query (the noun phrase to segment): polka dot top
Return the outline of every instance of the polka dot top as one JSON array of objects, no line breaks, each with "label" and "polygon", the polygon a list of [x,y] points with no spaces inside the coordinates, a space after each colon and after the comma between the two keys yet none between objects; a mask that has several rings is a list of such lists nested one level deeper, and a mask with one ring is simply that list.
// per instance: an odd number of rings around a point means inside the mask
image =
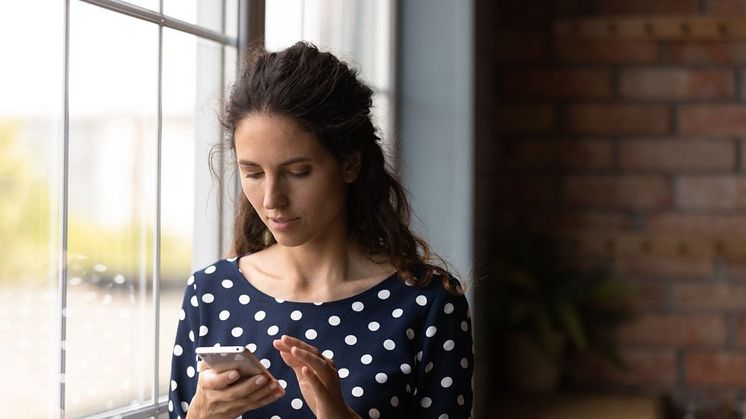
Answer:
[{"label": "polka dot top", "polygon": [[[420,418],[457,419],[470,417],[472,401],[473,350],[470,317],[466,298],[448,293],[437,275],[425,289],[412,286],[394,274],[372,287],[354,296],[330,302],[293,302],[276,299],[254,288],[240,272],[236,258],[222,260],[194,274],[187,282],[173,353],[168,409],[172,418],[184,418],[196,389],[198,375],[195,348],[199,346],[247,345],[285,389],[287,394],[274,402],[243,414],[241,418],[305,419],[314,417],[301,394],[295,374],[282,360],[271,341],[285,334],[299,338],[318,348],[327,357],[333,359],[339,375],[343,397],[349,406],[364,418]],[[451,277],[452,284],[460,287],[459,281]]]}]

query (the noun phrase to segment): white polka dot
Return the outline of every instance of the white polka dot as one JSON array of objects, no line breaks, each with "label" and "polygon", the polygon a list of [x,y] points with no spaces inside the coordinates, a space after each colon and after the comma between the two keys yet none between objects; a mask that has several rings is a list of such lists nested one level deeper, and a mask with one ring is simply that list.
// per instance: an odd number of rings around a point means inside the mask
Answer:
[{"label": "white polka dot", "polygon": [[403,312],[403,310],[399,308],[396,309],[392,311],[392,315],[394,318],[398,318],[402,316]]},{"label": "white polka dot", "polygon": [[413,340],[415,335],[414,330],[410,328],[406,330],[406,335],[409,340]]},{"label": "white polka dot", "polygon": [[433,367],[433,362],[428,362],[425,367],[425,372],[427,373],[431,371]]},{"label": "white polka dot", "polygon": [[189,366],[186,371],[188,377],[193,378],[195,375],[195,369],[193,366]]},{"label": "white polka dot", "polygon": [[465,402],[464,396],[463,395],[459,395],[457,398],[457,403],[461,406],[463,406]]},{"label": "white polka dot", "polygon": [[239,298],[239,302],[243,305],[245,305],[249,303],[250,301],[250,297],[247,295],[241,295]]},{"label": "white polka dot", "polygon": [[187,412],[189,408],[189,404],[185,401],[182,401],[180,404],[181,408],[183,412]]},{"label": "white polka dot", "polygon": [[173,349],[173,354],[176,356],[181,356],[183,353],[183,349],[180,345],[176,344]]},{"label": "white polka dot", "polygon": [[427,303],[427,298],[423,295],[419,295],[416,299],[416,303],[421,306],[425,306]]},{"label": "white polka dot", "polygon": [[195,342],[195,336],[193,331],[191,330],[190,329],[188,336],[191,342]]},{"label": "white polka dot", "polygon": [[389,350],[393,350],[395,347],[396,346],[393,340],[389,339],[388,339],[384,341],[383,345],[385,349]]},{"label": "white polka dot", "polygon": [[251,344],[246,345],[250,352],[254,353],[256,351],[257,347],[257,345],[253,343],[249,343]]},{"label": "white polka dot", "polygon": [[345,343],[349,345],[355,345],[357,342],[357,338],[353,335],[349,335],[345,337]]},{"label": "white polka dot", "polygon": [[207,293],[202,296],[202,301],[209,304],[210,302],[211,304],[214,300],[214,298],[213,294]]},{"label": "white polka dot", "polygon": [[340,323],[340,319],[338,316],[334,315],[333,315],[329,317],[328,322],[330,325],[335,326],[339,325]]},{"label": "white polka dot", "polygon": [[447,303],[444,307],[444,313],[449,314],[450,314],[453,312],[454,308],[453,304],[451,303]]},{"label": "white polka dot", "polygon": [[411,366],[408,364],[404,363],[400,365],[400,367],[401,371],[405,374],[407,374],[411,373]]},{"label": "white polka dot", "polygon": [[277,415],[273,415],[270,419],[281,419],[281,417]]},{"label": "white polka dot", "polygon": [[451,386],[453,382],[452,378],[450,377],[444,377],[441,381],[441,385],[443,388],[447,388]]},{"label": "white polka dot", "polygon": [[227,258],[226,261],[231,262],[235,261],[235,259],[236,261],[238,257],[237,256],[233,256],[235,257]]},{"label": "white polka dot", "polygon": [[173,412],[173,402],[170,400],[169,399],[168,408],[169,412]]},{"label": "white polka dot", "polygon": [[187,281],[187,285],[192,285],[194,282],[194,277],[193,275],[189,277]]},{"label": "white polka dot", "polygon": [[298,310],[294,310],[291,314],[290,317],[291,319],[296,321],[301,319],[302,317],[302,312]]},{"label": "white polka dot", "polygon": [[279,331],[279,327],[275,325],[271,325],[267,330],[268,335],[272,336],[276,335]]},{"label": "white polka dot", "polygon": [[257,312],[256,312],[254,316],[254,319],[257,321],[262,321],[266,316],[266,312],[265,312],[261,310]]},{"label": "white polka dot", "polygon": [[194,307],[198,307],[198,300],[196,296],[192,296],[190,300],[191,305]]},{"label": "white polka dot", "polygon": [[370,418],[373,419],[379,419],[380,417],[380,413],[377,409],[373,408],[371,408],[368,412]]},{"label": "white polka dot", "polygon": [[316,339],[317,335],[317,332],[313,329],[308,329],[305,333],[305,337],[310,340],[312,340]]},{"label": "white polka dot", "polygon": [[178,386],[176,381],[171,379],[170,384],[171,391],[175,390]]},{"label": "white polka dot", "polygon": [[467,358],[465,357],[461,359],[460,363],[461,367],[465,369],[468,368],[469,363]]},{"label": "white polka dot", "polygon": [[204,273],[209,274],[211,274],[215,272],[216,271],[216,267],[214,266],[215,265],[207,267],[204,271]]},{"label": "white polka dot", "polygon": [[324,303],[322,302],[314,302],[313,304],[317,306],[320,306]]},{"label": "white polka dot", "polygon": [[179,315],[179,320],[184,320],[185,318],[185,311],[182,309],[181,308]]},{"label": "white polka dot", "polygon": [[362,387],[357,386],[353,388],[351,392],[353,396],[357,397],[361,397],[364,393],[364,391]]},{"label": "white polka dot", "polygon": [[379,322],[373,321],[368,324],[368,329],[371,331],[375,331],[379,330],[380,326]]},{"label": "white polka dot", "polygon": [[449,415],[444,413],[439,416],[438,415],[438,419],[449,419]]},{"label": "white polka dot", "polygon": [[303,406],[303,402],[301,399],[297,398],[296,398],[291,401],[291,406],[296,410],[298,410],[302,408]]},{"label": "white polka dot", "polygon": [[277,298],[275,298],[276,302],[279,303],[284,303],[285,301],[285,300]]},{"label": "white polka dot", "polygon": [[390,291],[388,290],[382,290],[378,292],[378,297],[383,300],[388,299],[390,295]]},{"label": "white polka dot", "polygon": [[224,310],[219,313],[219,319],[225,321],[223,320],[227,320],[230,316],[230,312],[228,310]]},{"label": "white polka dot", "polygon": [[338,374],[340,378],[346,378],[348,375],[349,377],[349,370],[345,368],[342,368],[338,370]]},{"label": "white polka dot", "polygon": [[468,322],[465,320],[461,322],[461,328],[464,332],[468,331]]},{"label": "white polka dot", "polygon": [[199,336],[204,336],[208,334],[208,329],[206,326],[202,325],[201,325],[199,329]]},{"label": "white polka dot", "polygon": [[264,358],[260,360],[260,363],[266,368],[270,368],[271,364],[270,360]]},{"label": "white polka dot", "polygon": [[229,289],[233,287],[233,283],[232,281],[228,279],[224,279],[221,284],[224,288]]},{"label": "white polka dot", "polygon": [[393,396],[390,401],[390,402],[393,407],[397,407],[399,404],[399,398],[397,396]]},{"label": "white polka dot", "polygon": [[352,309],[357,312],[359,312],[363,310],[364,308],[364,304],[361,302],[357,301],[352,304]]},{"label": "white polka dot", "polygon": [[421,400],[420,404],[423,408],[427,408],[431,406],[432,402],[432,400],[428,397],[423,397]]},{"label": "white polka dot", "polygon": [[426,336],[429,337],[434,337],[437,332],[437,328],[434,326],[429,326],[426,330]]},{"label": "white polka dot", "polygon": [[240,327],[236,327],[231,330],[231,332],[232,336],[237,337],[241,336],[243,333],[243,329]]},{"label": "white polka dot", "polygon": [[377,373],[375,377],[376,381],[381,384],[386,383],[388,378],[386,374],[384,373]]},{"label": "white polka dot", "polygon": [[449,339],[450,340],[445,341],[443,345],[444,350],[449,351],[453,350],[455,346],[455,342],[454,341]]},{"label": "white polka dot", "polygon": [[288,388],[287,387],[287,383],[286,381],[282,379],[278,379],[278,382],[280,386],[284,389]]},{"label": "white polka dot", "polygon": [[324,350],[322,353],[323,356],[329,359],[333,359],[334,355],[333,351],[329,350]]},{"label": "white polka dot", "polygon": [[366,354],[361,357],[361,363],[365,364],[366,365],[370,364],[372,361],[372,357],[370,354]]}]

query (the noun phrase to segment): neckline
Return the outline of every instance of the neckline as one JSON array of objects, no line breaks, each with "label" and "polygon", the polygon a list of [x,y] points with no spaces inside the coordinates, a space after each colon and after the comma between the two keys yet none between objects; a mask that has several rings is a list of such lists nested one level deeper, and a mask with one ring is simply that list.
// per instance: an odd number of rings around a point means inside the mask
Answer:
[{"label": "neckline", "polygon": [[294,306],[331,306],[348,303],[353,301],[362,299],[375,292],[376,293],[386,286],[390,282],[397,278],[399,272],[397,271],[370,287],[354,295],[335,300],[316,302],[312,302],[285,300],[279,299],[264,292],[255,287],[243,274],[240,270],[238,264],[240,257],[236,257],[229,261],[233,273],[247,289],[267,300],[271,300],[276,303],[283,304],[288,304]]}]

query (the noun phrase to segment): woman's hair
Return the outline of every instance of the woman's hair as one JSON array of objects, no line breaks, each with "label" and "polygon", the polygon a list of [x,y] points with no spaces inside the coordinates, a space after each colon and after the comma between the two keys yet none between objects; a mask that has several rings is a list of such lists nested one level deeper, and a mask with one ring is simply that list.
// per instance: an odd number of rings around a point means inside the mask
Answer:
[{"label": "woman's hair", "polygon": [[[373,260],[382,258],[397,268],[404,279],[417,286],[426,286],[434,275],[439,275],[450,292],[461,293],[461,288],[453,285],[445,268],[430,264],[431,256],[428,244],[409,229],[411,210],[404,189],[386,166],[379,136],[371,118],[372,90],[358,79],[357,72],[328,52],[321,52],[311,43],[299,42],[288,48],[277,52],[268,52],[262,48],[252,48],[247,51],[246,60],[233,86],[221,119],[227,136],[221,148],[231,150],[235,157],[235,130],[240,121],[253,114],[282,115],[296,122],[302,129],[315,135],[321,145],[341,162],[359,155],[360,169],[356,180],[347,186],[347,206],[349,238],[354,242]],[[232,255],[241,255],[257,251],[276,243],[266,226],[244,195],[240,193],[235,222]],[[442,259],[437,258],[441,265],[446,266]],[[424,264],[426,268],[423,273],[420,268]]]}]

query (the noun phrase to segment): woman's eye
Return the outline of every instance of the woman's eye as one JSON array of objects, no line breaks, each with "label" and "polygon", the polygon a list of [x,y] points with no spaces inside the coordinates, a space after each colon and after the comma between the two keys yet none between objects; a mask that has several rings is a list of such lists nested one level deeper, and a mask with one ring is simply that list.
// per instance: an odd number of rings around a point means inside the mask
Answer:
[{"label": "woman's eye", "polygon": [[262,175],[262,173],[260,172],[258,173],[248,173],[244,176],[247,178],[253,179],[257,179],[261,177]]},{"label": "woman's eye", "polygon": [[301,171],[289,172],[289,176],[290,175],[294,177],[304,177],[310,174],[310,170],[303,170]]}]

